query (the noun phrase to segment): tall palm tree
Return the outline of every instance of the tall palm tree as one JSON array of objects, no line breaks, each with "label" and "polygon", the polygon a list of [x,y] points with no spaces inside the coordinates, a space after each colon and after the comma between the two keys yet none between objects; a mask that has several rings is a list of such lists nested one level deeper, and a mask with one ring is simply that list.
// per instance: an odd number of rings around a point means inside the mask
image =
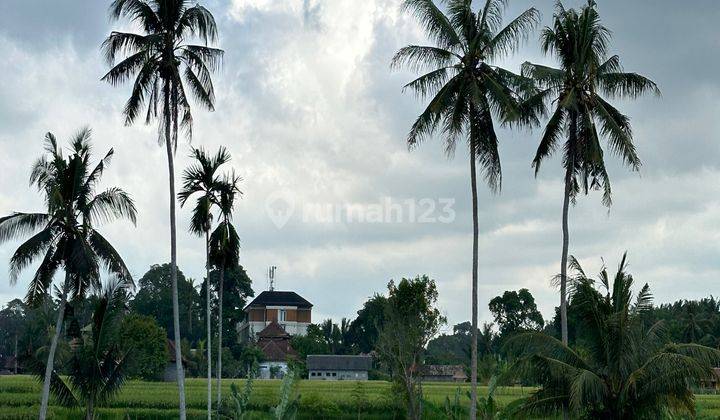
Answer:
[{"label": "tall palm tree", "polygon": [[[222,389],[221,385],[222,371],[223,309],[223,299],[224,277],[226,267],[236,267],[239,263],[240,240],[236,230],[232,223],[232,214],[236,197],[242,194],[238,186],[241,179],[233,174],[224,176],[220,186],[218,206],[220,210],[220,222],[210,237],[210,261],[219,271],[218,296],[218,346],[217,375],[217,406],[220,411],[222,400]],[[208,275],[208,284],[210,279]]]},{"label": "tall palm tree", "polygon": [[33,235],[19,246],[10,260],[10,280],[14,285],[20,273],[34,262],[40,259],[40,265],[30,282],[26,298],[29,305],[35,305],[41,302],[48,293],[56,273],[61,268],[65,274],[65,279],[60,288],[60,304],[45,370],[39,419],[46,419],[51,378],[54,367],[54,359],[63,324],[66,304],[69,296],[73,299],[81,299],[89,288],[99,286],[100,267],[127,283],[132,283],[131,275],[119,254],[106,238],[94,228],[95,225],[123,218],[136,223],[136,208],[128,194],[116,186],[96,194],[99,182],[114,153],[112,149],[93,167],[90,162],[91,156],[90,130],[86,128],[79,131],[70,142],[70,155],[65,157],[53,134],[47,133],[45,137],[45,149],[47,154],[34,163],[29,183],[36,186],[44,195],[46,210],[42,213],[16,213],[0,218],[0,243]]},{"label": "tall palm tree", "polygon": [[560,277],[561,301],[561,334],[563,343],[568,343],[567,318],[567,263],[569,243],[568,214],[570,204],[581,190],[586,193],[591,189],[604,189],[603,204],[611,206],[611,189],[600,138],[605,136],[611,151],[622,159],[624,164],[638,171],[641,163],[633,143],[629,118],[611,105],[602,97],[634,99],[647,92],[659,93],[656,83],[635,73],[623,72],[619,57],[615,55],[607,57],[611,32],[602,25],[593,0],[588,0],[587,4],[578,11],[564,8],[560,2],[556,3],[553,27],[547,27],[542,31],[541,40],[543,51],[556,57],[560,64],[560,69],[526,62],[522,67],[522,75],[534,79],[541,90],[535,95],[536,101],[544,100],[551,103],[554,109],[545,129],[532,164],[537,176],[542,162],[551,156],[558,148],[559,141],[566,134],[562,163],[565,170],[562,221],[563,240]]},{"label": "tall palm tree", "polygon": [[211,336],[211,304],[210,275],[210,232],[212,225],[212,207],[220,204],[219,197],[222,180],[218,171],[222,165],[230,160],[230,155],[224,147],[220,147],[214,156],[210,156],[201,148],[192,148],[191,155],[195,160],[183,173],[183,187],[178,196],[182,207],[192,195],[200,194],[193,209],[190,227],[190,231],[195,235],[205,236],[206,266],[206,317],[207,339],[207,411],[208,419],[211,419],[212,407]]},{"label": "tall palm tree", "polygon": [[513,403],[516,417],[536,417],[543,414],[557,413],[562,407],[569,407],[574,418],[615,419],[643,419],[674,418],[673,414],[695,414],[695,403],[691,385],[715,376],[713,369],[720,361],[720,350],[695,344],[677,344],[669,342],[663,320],[647,326],[643,321],[643,315],[652,308],[652,297],[646,283],[633,298],[634,279],[626,270],[626,255],[624,255],[615,275],[610,275],[604,267],[598,277],[601,286],[596,289],[596,281],[587,277],[579,263],[571,257],[570,266],[576,273],[569,281],[581,328],[587,332],[588,342],[583,352],[578,352],[555,338],[542,333],[525,333],[509,339],[508,349],[520,356],[510,370],[510,374],[519,374],[537,381],[542,385],[526,399]]},{"label": "tall palm tree", "polygon": [[486,0],[480,10],[474,11],[471,0],[447,0],[447,15],[431,0],[405,0],[403,6],[419,20],[434,46],[409,45],[399,50],[392,61],[392,67],[405,67],[426,73],[404,86],[421,98],[431,97],[428,105],[412,126],[406,142],[413,149],[424,139],[430,136],[439,128],[444,136],[446,153],[451,156],[454,152],[458,138],[465,137],[469,147],[473,221],[471,387],[471,417],[475,419],[477,395],[477,298],[478,246],[477,181],[476,164],[480,165],[486,182],[492,191],[497,192],[501,186],[501,169],[494,117],[503,125],[515,122],[524,123],[532,122],[531,113],[525,113],[518,100],[518,95],[527,93],[529,86],[526,80],[492,63],[515,50],[539,21],[539,12],[533,8],[526,10],[506,26],[502,27],[502,16],[508,0]]},{"label": "tall palm tree", "polygon": [[[131,95],[124,108],[125,125],[133,124],[146,104],[145,123],[150,123],[154,118],[159,120],[159,142],[165,144],[168,166],[169,179],[171,275],[173,303],[175,350],[177,360],[181,360],[179,309],[177,285],[176,225],[174,165],[173,160],[179,129],[183,127],[189,139],[192,133],[192,115],[187,88],[201,106],[213,111],[215,99],[211,73],[220,67],[223,50],[208,47],[208,41],[214,42],[218,36],[214,17],[206,8],[188,0],[114,0],[109,8],[111,19],[129,18],[143,30],[142,34],[119,32],[112,32],[102,45],[105,56],[112,69],[101,79],[115,86],[135,78]],[[177,363],[180,418],[184,420],[186,416],[183,367]],[[203,45],[197,45],[186,43],[190,38],[199,38]],[[116,64],[116,59],[122,56],[122,60]]]}]

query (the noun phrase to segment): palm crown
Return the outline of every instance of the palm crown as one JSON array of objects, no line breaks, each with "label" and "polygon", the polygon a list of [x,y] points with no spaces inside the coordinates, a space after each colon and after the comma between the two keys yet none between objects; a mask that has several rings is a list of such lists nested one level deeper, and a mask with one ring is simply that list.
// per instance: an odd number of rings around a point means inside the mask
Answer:
[{"label": "palm crown", "polygon": [[493,122],[493,114],[504,124],[521,121],[530,122],[531,114],[523,112],[518,96],[527,92],[531,88],[526,79],[490,63],[513,51],[539,21],[539,12],[533,8],[528,9],[503,28],[502,15],[507,0],[487,0],[481,10],[474,11],[470,0],[448,0],[446,14],[431,0],[406,0],[403,6],[417,17],[435,46],[410,45],[399,50],[391,62],[393,67],[408,67],[412,70],[428,72],[404,86],[422,98],[431,97],[429,104],[413,125],[407,139],[408,145],[413,147],[440,128],[444,135],[446,153],[453,154],[457,138],[463,133],[469,134],[468,139],[471,155],[477,159],[485,171],[486,180],[492,189],[500,188],[501,172],[497,138]]},{"label": "palm crown", "polygon": [[632,140],[632,132],[629,118],[606,101],[602,95],[613,98],[622,97],[634,98],[647,92],[660,93],[655,83],[639,74],[623,72],[618,55],[607,57],[610,31],[602,25],[593,0],[589,0],[587,6],[578,11],[571,9],[567,10],[558,1],[552,27],[546,27],[541,34],[542,51],[555,55],[560,64],[560,69],[526,62],[522,67],[522,75],[533,79],[541,90],[535,97],[536,101],[552,101],[554,109],[546,127],[532,164],[537,174],[543,161],[554,153],[563,134],[567,131],[567,140],[563,148],[563,164],[567,172],[571,196],[575,197],[580,191],[600,188],[604,189],[603,203],[609,206],[611,202],[611,191],[609,178],[605,167],[600,137],[607,138],[610,150],[622,158],[625,163],[635,170],[639,169],[641,163]]},{"label": "palm crown", "polygon": [[221,221],[213,232],[210,237],[210,260],[213,265],[217,267],[235,267],[239,262],[240,240],[236,230],[232,223],[232,213],[234,209],[235,198],[242,194],[238,186],[239,183],[242,179],[234,174],[223,176],[220,190],[218,206],[220,210]]},{"label": "palm crown", "polygon": [[212,206],[221,206],[220,192],[226,187],[223,186],[224,178],[218,172],[219,168],[230,160],[230,155],[225,147],[220,147],[215,155],[210,155],[202,148],[192,148],[191,155],[195,160],[183,173],[183,189],[178,195],[182,207],[191,196],[200,194],[194,207],[190,227],[190,231],[195,234],[201,235],[210,230],[212,222],[212,215],[211,210]]},{"label": "palm crown", "polygon": [[626,272],[626,256],[624,255],[617,271],[612,278],[604,267],[598,277],[601,288],[597,290],[595,281],[587,277],[577,260],[571,258],[570,266],[576,273],[571,279],[571,296],[582,327],[589,337],[582,350],[573,349],[554,338],[541,333],[527,333],[510,339],[509,348],[519,350],[521,356],[511,371],[537,379],[543,387],[526,400],[518,402],[525,414],[558,410],[566,404],[578,415],[590,418],[624,419],[637,418],[665,418],[667,409],[693,412],[695,408],[693,393],[689,385],[699,378],[710,378],[713,374],[712,368],[720,361],[720,351],[695,344],[669,344],[662,321],[647,326],[643,321],[643,316],[652,306],[652,297],[646,283],[633,298],[634,277]]},{"label": "palm crown", "polygon": [[[190,137],[192,132],[192,115],[188,97],[192,94],[200,104],[210,110],[214,109],[215,97],[211,74],[219,68],[223,54],[223,50],[207,47],[208,41],[215,42],[217,35],[216,25],[212,14],[204,7],[185,0],[116,0],[111,3],[110,12],[112,18],[129,17],[143,28],[144,34],[113,32],[104,42],[102,48],[108,62],[115,66],[101,79],[115,85],[123,83],[135,76],[132,92],[124,110],[126,124],[130,124],[137,118],[143,106],[147,105],[145,119],[147,124],[160,113],[166,120],[160,126],[160,142],[165,140],[167,130],[172,133],[171,141],[176,145],[178,126],[184,128]],[[192,37],[198,37],[204,45],[187,44],[186,40]],[[114,63],[119,56],[125,56],[118,64]]]},{"label": "palm crown", "polygon": [[101,266],[125,282],[132,282],[130,273],[119,254],[105,237],[93,227],[98,224],[122,218],[128,219],[134,224],[136,220],[136,209],[131,197],[121,189],[113,187],[96,194],[96,189],[104,171],[110,163],[113,153],[112,149],[93,167],[90,161],[91,156],[90,129],[83,129],[71,140],[71,156],[64,157],[55,137],[49,132],[45,138],[47,157],[40,158],[33,166],[30,182],[43,192],[47,211],[43,213],[15,213],[0,219],[0,243],[39,231],[18,247],[11,259],[10,266],[11,281],[15,282],[20,272],[41,257],[42,261],[31,281],[26,298],[28,302],[35,303],[47,293],[54,275],[59,268],[63,268],[69,281],[64,285],[73,296],[82,296],[88,288],[99,286],[99,276]]}]

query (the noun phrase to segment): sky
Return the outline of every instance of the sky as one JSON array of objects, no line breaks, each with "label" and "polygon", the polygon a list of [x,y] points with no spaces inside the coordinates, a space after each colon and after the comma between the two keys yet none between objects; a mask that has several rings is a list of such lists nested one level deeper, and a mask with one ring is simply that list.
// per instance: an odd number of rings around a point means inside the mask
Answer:
[{"label": "sky", "polygon": [[[217,45],[226,51],[222,70],[214,78],[217,100],[215,113],[196,107],[193,139],[180,141],[176,159],[177,177],[189,163],[189,145],[213,151],[225,144],[233,156],[229,170],[241,176],[243,196],[233,216],[242,241],[241,262],[252,278],[255,293],[267,289],[267,266],[276,265],[276,290],[294,290],[314,304],[314,319],[352,317],[372,294],[385,292],[388,280],[426,274],[437,281],[439,305],[451,325],[469,319],[472,239],[469,164],[466,150],[460,148],[448,159],[439,138],[429,139],[411,152],[404,143],[409,128],[425,104],[401,88],[415,73],[390,70],[389,61],[401,46],[428,42],[416,21],[400,10],[400,0],[209,0],[201,2],[216,16],[220,38]],[[717,80],[720,8],[714,0],[697,0],[691,8],[682,2],[599,0],[602,22],[613,31],[612,53],[619,53],[626,71],[639,72],[658,83],[663,96],[614,101],[632,120],[635,142],[644,166],[638,174],[622,167],[616,157],[606,153],[615,199],[611,209],[602,206],[600,191],[581,197],[570,212],[570,250],[592,274],[605,264],[613,270],[627,250],[630,270],[638,283],[649,283],[657,303],[717,294],[720,277],[720,88]],[[43,152],[43,135],[50,130],[65,143],[80,127],[91,126],[97,156],[113,147],[116,154],[101,187],[120,186],[133,196],[139,212],[138,223],[117,222],[97,227],[119,250],[136,279],[153,264],[169,261],[168,189],[166,159],[154,125],[124,126],[121,112],[132,86],[113,87],[99,80],[109,68],[98,48],[110,31],[131,29],[127,22],[109,22],[106,1],[3,0],[0,4],[0,127],[0,213],[42,210],[42,196],[27,184],[31,165]],[[480,185],[479,297],[481,322],[492,320],[486,302],[507,290],[530,289],[546,319],[560,300],[551,278],[559,272],[561,248],[562,172],[559,158],[548,161],[536,178],[530,166],[541,130],[502,130],[499,135],[504,184],[499,195]],[[188,278],[203,279],[204,242],[188,232],[190,208],[178,210],[178,266]],[[19,241],[0,244],[0,304],[24,295],[34,265],[11,286],[6,266]],[[516,53],[495,63],[516,72],[523,61],[554,64],[552,57],[542,56],[536,30]],[[534,5],[542,14],[542,25],[549,24],[554,9],[548,0],[510,0],[505,22]]]}]

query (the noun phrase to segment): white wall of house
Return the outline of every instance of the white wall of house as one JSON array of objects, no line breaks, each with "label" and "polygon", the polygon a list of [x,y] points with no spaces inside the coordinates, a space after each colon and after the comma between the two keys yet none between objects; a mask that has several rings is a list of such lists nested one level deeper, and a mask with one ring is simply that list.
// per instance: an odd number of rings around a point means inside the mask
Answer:
[{"label": "white wall of house", "polygon": [[259,364],[258,375],[260,379],[271,379],[271,368],[276,366],[279,370],[280,378],[285,375],[288,371],[288,366],[286,362],[265,361]]},{"label": "white wall of house", "polygon": [[313,380],[356,380],[354,381],[368,380],[368,372],[366,371],[333,370],[310,370],[308,373],[308,379]]},{"label": "white wall of house", "polygon": [[[309,322],[288,321],[282,318],[283,310],[295,310],[298,308],[294,306],[267,306],[267,309],[279,309],[278,324],[281,325],[288,334],[292,335],[305,336],[307,333],[307,329],[310,324]],[[239,340],[242,342],[247,342],[250,338],[255,336],[271,323],[273,321],[251,321],[245,320],[237,325],[237,329],[239,336]]]}]

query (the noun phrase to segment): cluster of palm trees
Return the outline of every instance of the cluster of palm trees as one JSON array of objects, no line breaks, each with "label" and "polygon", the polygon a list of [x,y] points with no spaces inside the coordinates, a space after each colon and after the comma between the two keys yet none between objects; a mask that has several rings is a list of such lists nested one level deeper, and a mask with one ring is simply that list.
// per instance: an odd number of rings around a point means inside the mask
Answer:
[{"label": "cluster of palm trees", "polygon": [[471,0],[444,0],[440,6],[433,0],[404,0],[403,7],[415,16],[434,46],[410,45],[399,50],[391,62],[393,67],[405,67],[424,74],[404,86],[422,99],[429,98],[428,105],[412,126],[407,138],[408,147],[414,148],[423,140],[438,132],[442,135],[448,155],[453,155],[458,140],[466,140],[469,152],[473,214],[471,392],[471,418],[476,418],[477,384],[477,334],[478,218],[477,165],[492,192],[500,191],[502,177],[496,127],[514,126],[535,127],[548,117],[532,164],[537,175],[542,163],[561,148],[564,177],[564,197],[562,211],[562,250],[559,280],[562,342],[567,344],[567,268],[569,241],[568,217],[569,205],[580,193],[595,189],[603,189],[603,204],[611,206],[610,181],[605,166],[601,138],[606,139],[609,150],[621,158],[624,164],[637,171],[641,164],[634,147],[629,119],[604,98],[635,98],[646,93],[660,93],[655,83],[639,74],[624,72],[618,55],[609,55],[610,31],[602,25],[594,0],[578,9],[566,9],[558,0],[551,24],[540,32],[541,49],[556,59],[559,66],[555,68],[527,62],[522,65],[519,74],[495,65],[498,61],[516,50],[540,23],[540,12],[534,8],[529,8],[503,27],[503,14],[508,0],[486,0],[476,9]]},{"label": "cluster of palm trees", "polygon": [[[81,299],[89,289],[100,290],[100,267],[132,286],[132,278],[120,255],[95,228],[96,224],[122,218],[135,222],[136,210],[132,199],[120,188],[112,188],[96,194],[96,187],[113,154],[112,149],[93,169],[90,165],[90,129],[83,129],[71,140],[70,156],[65,157],[52,134],[46,136],[47,157],[40,159],[33,168],[31,180],[44,194],[47,211],[43,213],[15,213],[0,219],[0,243],[32,234],[17,250],[11,260],[11,280],[15,281],[19,273],[37,259],[42,260],[30,284],[27,299],[31,303],[49,295],[54,275],[61,268],[65,273],[65,280],[59,287],[60,306],[46,366],[39,418],[46,419],[55,351],[62,328],[66,302],[70,299]],[[133,124],[143,114],[145,124],[158,121],[158,141],[166,148],[169,180],[170,249],[175,343],[180,343],[180,334],[177,280],[175,185],[174,155],[181,132],[189,139],[192,135],[191,97],[208,110],[214,110],[215,97],[211,75],[221,66],[223,50],[208,46],[217,40],[217,29],[213,15],[203,6],[187,0],[113,0],[109,10],[110,20],[129,19],[141,32],[135,33],[113,31],[102,44],[102,51],[111,68],[101,79],[114,86],[133,80],[131,94],[123,110],[126,125]],[[197,162],[185,172],[183,190],[179,197],[182,205],[191,195],[202,194],[193,213],[191,232],[205,234],[207,247],[207,265],[217,267],[221,274],[219,294],[222,303],[222,274],[225,267],[238,264],[239,238],[231,222],[234,200],[240,193],[238,186],[239,178],[234,175],[217,176],[214,171],[229,159],[229,154],[222,148],[215,157],[208,157],[202,149],[192,149]],[[186,419],[183,364],[177,363],[180,419]],[[211,417],[210,348],[208,340],[208,417]],[[218,402],[221,398],[220,387],[222,332],[218,346]],[[210,236],[214,208],[219,211],[219,223]],[[175,345],[176,359],[182,360],[180,345]],[[222,331],[222,308],[220,308],[220,331]],[[208,313],[208,339],[211,332]]]},{"label": "cluster of palm trees", "polygon": [[[219,411],[221,404],[222,336],[223,282],[226,267],[235,267],[239,262],[240,239],[232,222],[232,214],[236,197],[242,193],[237,186],[241,179],[234,174],[222,174],[218,173],[221,166],[230,160],[230,155],[224,147],[220,147],[214,156],[209,156],[203,148],[193,148],[191,155],[195,162],[183,172],[183,188],[178,196],[182,207],[192,195],[197,197],[191,220],[190,231],[205,238],[206,260],[206,277],[207,359],[207,373],[208,377],[207,390],[207,399],[208,417],[212,412],[211,343],[212,330],[211,323],[211,303],[210,270],[213,267],[219,270],[218,300],[218,343],[217,378],[217,406]],[[217,210],[219,214],[217,225],[213,231],[213,209]]]}]

